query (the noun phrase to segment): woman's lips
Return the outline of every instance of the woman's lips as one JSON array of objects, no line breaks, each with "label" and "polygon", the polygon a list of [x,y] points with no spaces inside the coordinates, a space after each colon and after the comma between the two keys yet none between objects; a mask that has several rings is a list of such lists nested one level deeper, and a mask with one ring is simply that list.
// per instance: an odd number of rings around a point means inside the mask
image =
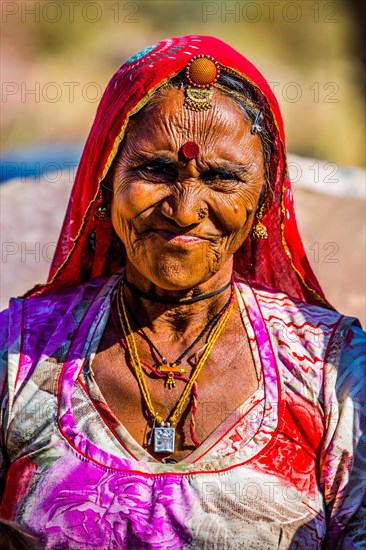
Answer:
[{"label": "woman's lips", "polygon": [[166,241],[170,244],[177,245],[185,245],[192,244],[201,243],[209,239],[195,235],[187,233],[186,234],[182,233],[176,233],[165,230],[152,230],[151,233]]}]

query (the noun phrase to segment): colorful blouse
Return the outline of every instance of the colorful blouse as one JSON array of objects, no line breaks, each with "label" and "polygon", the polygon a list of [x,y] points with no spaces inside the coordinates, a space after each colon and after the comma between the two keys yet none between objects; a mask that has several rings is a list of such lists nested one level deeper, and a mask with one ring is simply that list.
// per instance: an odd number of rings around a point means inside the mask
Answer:
[{"label": "colorful blouse", "polygon": [[236,283],[236,294],[258,375],[258,389],[238,409],[228,416],[192,454],[177,464],[164,464],[156,460],[133,439],[121,423],[111,423],[95,403],[104,401],[91,375],[93,359],[110,314],[110,298],[120,274],[107,278],[97,278],[75,288],[23,299],[13,299],[2,320],[2,439],[4,490],[1,512],[3,517],[15,520],[40,537],[46,549],[81,550],[143,549],[158,550],[208,549],[212,550],[257,549],[343,549],[366,548],[365,483],[366,446],[364,428],[365,378],[365,336],[355,320],[276,292],[242,283]]}]

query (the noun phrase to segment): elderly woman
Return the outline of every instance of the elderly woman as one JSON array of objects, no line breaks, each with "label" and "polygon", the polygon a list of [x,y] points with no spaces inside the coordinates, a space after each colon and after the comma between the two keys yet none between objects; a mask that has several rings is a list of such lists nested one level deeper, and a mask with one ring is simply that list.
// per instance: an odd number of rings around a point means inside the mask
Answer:
[{"label": "elderly woman", "polygon": [[362,430],[365,375],[361,363],[364,338],[357,320],[339,315],[327,302],[308,264],[296,227],[290,184],[286,176],[285,141],[279,107],[265,79],[243,56],[222,42],[211,37],[188,36],[162,41],[134,55],[115,73],[104,94],[82,157],[47,285],[38,285],[23,298],[12,300],[4,322],[3,454],[5,487],[1,514],[38,535],[47,549],[187,549],[362,548],[365,540],[364,494],[365,441]]}]

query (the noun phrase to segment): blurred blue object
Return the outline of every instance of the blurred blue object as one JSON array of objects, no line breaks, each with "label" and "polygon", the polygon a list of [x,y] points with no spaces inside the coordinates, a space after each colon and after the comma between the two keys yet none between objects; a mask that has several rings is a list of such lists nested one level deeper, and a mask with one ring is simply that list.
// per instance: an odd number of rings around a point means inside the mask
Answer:
[{"label": "blurred blue object", "polygon": [[[20,179],[24,181],[28,178],[34,178],[37,182],[42,178],[47,178],[48,174],[61,173],[65,171],[74,174],[78,165],[82,150],[82,144],[78,143],[65,146],[64,144],[56,144],[48,146],[9,151],[2,154],[0,162],[0,183],[13,179]],[[49,181],[53,181],[56,179],[52,176]]]}]

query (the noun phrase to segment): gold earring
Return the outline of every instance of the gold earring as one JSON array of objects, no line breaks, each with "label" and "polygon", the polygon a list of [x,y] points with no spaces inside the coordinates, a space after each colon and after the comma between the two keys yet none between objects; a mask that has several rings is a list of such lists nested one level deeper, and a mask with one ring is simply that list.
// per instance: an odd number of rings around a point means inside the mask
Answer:
[{"label": "gold earring", "polygon": [[265,239],[269,238],[268,237],[268,232],[266,227],[261,221],[264,214],[265,207],[265,203],[262,203],[262,204],[257,211],[255,216],[256,218],[256,222],[252,229],[252,236],[256,238]]},{"label": "gold earring", "polygon": [[101,189],[100,190],[98,196],[98,201],[100,205],[99,206],[95,214],[95,218],[102,219],[107,219],[111,217],[111,215],[109,207],[106,196],[105,195]]}]

